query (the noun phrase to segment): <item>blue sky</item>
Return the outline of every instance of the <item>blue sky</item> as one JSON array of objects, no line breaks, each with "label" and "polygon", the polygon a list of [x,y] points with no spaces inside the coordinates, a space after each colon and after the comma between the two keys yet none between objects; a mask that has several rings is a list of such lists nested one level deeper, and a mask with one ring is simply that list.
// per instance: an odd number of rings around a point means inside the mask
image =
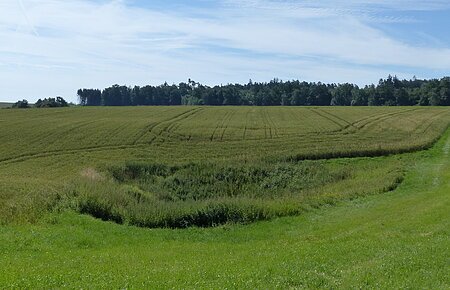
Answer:
[{"label": "blue sky", "polygon": [[5,0],[0,2],[0,101],[13,101],[24,98],[32,102],[39,98],[59,95],[76,102],[76,89],[83,87],[102,88],[116,83],[130,85],[159,84],[163,82],[178,83],[190,78],[210,85],[249,81],[267,81],[273,78],[329,82],[352,82],[360,85],[374,83],[391,73],[403,78],[430,78],[450,76],[450,0],[417,1],[413,0],[329,0],[315,1],[251,0],[247,1],[225,0],[163,1],[121,0]]}]

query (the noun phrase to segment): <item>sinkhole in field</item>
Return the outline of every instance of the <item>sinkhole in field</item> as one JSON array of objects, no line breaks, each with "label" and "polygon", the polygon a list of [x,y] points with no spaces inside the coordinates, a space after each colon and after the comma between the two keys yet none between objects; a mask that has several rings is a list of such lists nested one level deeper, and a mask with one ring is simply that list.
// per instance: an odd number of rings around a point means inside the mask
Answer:
[{"label": "sinkhole in field", "polygon": [[130,163],[123,166],[111,168],[110,171],[115,180],[120,183],[133,185],[150,195],[159,200],[167,202],[199,201],[240,197],[255,198],[274,198],[286,193],[285,191],[300,191],[316,187],[335,180],[345,178],[346,174],[342,172],[332,172],[322,164],[310,162],[301,164],[255,165],[245,165],[241,166],[229,165],[222,165],[211,163],[191,163],[183,165],[171,166],[160,164]]},{"label": "sinkhole in field", "polygon": [[[132,162],[110,167],[106,171],[107,178],[86,181],[77,184],[76,192],[78,209],[81,213],[89,214],[100,219],[144,227],[159,227],[182,228],[191,226],[208,227],[231,222],[245,223],[277,217],[299,214],[307,206],[332,202],[336,198],[362,193],[367,190],[380,192],[391,190],[399,181],[395,168],[386,167],[382,162],[356,163],[349,161],[339,163],[324,161],[303,161],[295,162],[235,164],[206,162],[179,164],[175,165],[143,162]],[[380,183],[380,175],[384,178]]]},{"label": "sinkhole in field", "polygon": [[101,219],[147,227],[167,227],[212,226],[229,222],[248,222],[296,213],[295,208],[283,200],[301,195],[327,184],[348,178],[348,171],[330,168],[319,162],[310,162],[269,164],[265,163],[236,165],[213,163],[190,163],[179,165],[129,162],[125,164],[108,168],[107,173],[111,178],[103,180],[90,181],[78,186],[79,211]]}]

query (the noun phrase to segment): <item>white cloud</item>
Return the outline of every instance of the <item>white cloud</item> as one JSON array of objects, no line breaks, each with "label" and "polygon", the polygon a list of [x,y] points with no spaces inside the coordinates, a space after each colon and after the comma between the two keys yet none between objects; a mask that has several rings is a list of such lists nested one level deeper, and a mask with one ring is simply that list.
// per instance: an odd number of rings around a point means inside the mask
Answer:
[{"label": "white cloud", "polygon": [[[0,2],[0,77],[3,89],[0,93],[0,99],[35,98],[56,95],[73,96],[78,87],[102,87],[117,83],[138,84],[185,81],[189,77],[209,84],[253,80],[267,80],[273,77],[328,81],[351,81],[359,83],[375,81],[388,73],[399,73],[414,70],[429,70],[448,71],[450,67],[450,48],[416,47],[391,38],[370,26],[366,21],[379,16],[360,17],[361,1],[332,1],[322,1],[319,6],[316,1],[289,1],[226,1],[225,5],[210,11],[202,11],[207,17],[202,17],[183,11],[163,12],[157,9],[147,9],[128,6],[126,1],[109,1],[97,2],[82,0],[19,0]],[[401,9],[408,4],[420,2],[410,0],[386,1],[365,1],[367,7],[379,6]],[[430,1],[420,9],[432,9],[445,5],[445,1]],[[385,21],[400,22],[405,20],[386,17]]]}]

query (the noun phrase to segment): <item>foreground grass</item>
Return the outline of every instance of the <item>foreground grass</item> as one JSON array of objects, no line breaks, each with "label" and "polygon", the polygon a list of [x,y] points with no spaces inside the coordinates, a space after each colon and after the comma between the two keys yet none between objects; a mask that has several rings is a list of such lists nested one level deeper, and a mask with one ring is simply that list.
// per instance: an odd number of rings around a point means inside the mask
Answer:
[{"label": "foreground grass", "polygon": [[144,229],[104,222],[69,212],[48,216],[46,220],[37,225],[3,226],[0,232],[0,287],[25,287],[115,288],[220,288],[286,288],[290,287],[361,288],[423,288],[446,289],[450,287],[449,268],[450,156],[450,138],[448,133],[433,149],[418,154],[417,161],[400,187],[396,191],[340,203],[336,206],[323,208],[295,217],[284,218],[247,225],[229,225],[208,229],[192,228],[184,230]]}]

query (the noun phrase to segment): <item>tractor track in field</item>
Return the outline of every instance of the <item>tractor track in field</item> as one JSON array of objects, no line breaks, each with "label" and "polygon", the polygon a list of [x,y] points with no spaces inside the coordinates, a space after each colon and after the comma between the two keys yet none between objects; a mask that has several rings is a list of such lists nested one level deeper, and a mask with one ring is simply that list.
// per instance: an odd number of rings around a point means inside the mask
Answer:
[{"label": "tractor track in field", "polygon": [[213,130],[213,131],[210,136],[209,138],[211,142],[212,140],[213,142],[214,137],[216,132],[220,126],[220,125],[223,121],[223,120],[228,113],[225,113],[224,117],[218,121],[216,126]]},{"label": "tractor track in field", "polygon": [[171,134],[172,135],[175,130],[181,126],[180,122],[188,119],[192,117],[200,112],[204,110],[204,108],[195,108],[183,114],[181,114],[177,116],[176,117],[164,122],[162,122],[157,126],[164,124],[166,124],[165,125],[156,136],[156,138],[154,138],[150,144],[157,139],[164,136],[166,138],[161,138],[163,144],[165,142],[168,137],[169,139]]},{"label": "tractor track in field", "polygon": [[36,143],[38,140],[41,141],[45,138],[45,139],[49,139],[52,138],[57,141],[58,140],[57,136],[63,136],[76,130],[97,122],[97,120],[92,120],[88,121],[85,121],[75,122],[70,125],[74,125],[72,127],[68,126],[62,130],[60,132],[59,130],[51,134],[47,131],[34,137],[30,140],[27,142],[30,144]]},{"label": "tractor track in field", "polygon": [[246,140],[247,129],[248,127],[249,118],[248,118],[250,113],[252,109],[251,109],[247,110],[247,111],[245,115],[245,125],[244,127],[242,140]]},{"label": "tractor track in field", "polygon": [[[272,125],[269,120],[268,118],[266,109],[263,109],[262,113],[263,123],[264,123],[265,139],[269,139],[273,139],[272,129]],[[269,131],[269,138],[268,137],[267,131],[268,133]]]},{"label": "tractor track in field", "polygon": [[[328,117],[324,117],[315,111],[317,109],[310,108],[310,110],[324,118],[341,127],[338,129],[327,131],[323,131],[313,132],[301,134],[293,134],[285,137],[291,139],[306,137],[311,138],[311,137],[323,135],[333,136],[346,135],[354,135],[360,133],[361,129],[378,122],[387,120],[396,116],[411,112],[412,111],[418,110],[421,108],[415,108],[403,111],[399,111],[388,113],[382,114],[378,114],[362,118],[351,123],[347,121],[348,125],[343,125],[334,120],[332,120]],[[364,122],[365,121],[369,122],[365,123],[358,127],[357,124]],[[432,124],[429,125],[432,126]]]},{"label": "tractor track in field", "polygon": [[[414,108],[404,111],[398,111],[390,113],[378,114],[373,115],[366,117],[360,119],[350,123],[338,129],[329,131],[309,133],[309,134],[305,136],[310,136],[311,134],[328,135],[334,135],[339,133],[348,134],[357,134],[361,129],[366,127],[379,121],[382,121],[398,115],[406,113],[411,111],[418,110],[418,108]],[[365,121],[369,121],[359,126],[357,125]]]},{"label": "tractor track in field", "polygon": [[224,124],[223,125],[220,140],[223,141],[223,138],[225,133],[228,128],[229,124],[233,117],[235,113],[235,111],[232,112],[231,111],[229,115],[228,113],[227,119],[226,119]]},{"label": "tractor track in field", "polygon": [[279,136],[279,129],[275,122],[268,111],[267,110],[266,108],[266,112],[267,118],[268,120],[271,125],[272,130],[273,128],[274,135],[277,139]]},{"label": "tractor track in field", "polygon": [[134,144],[138,144],[140,140],[144,138],[147,134],[152,133],[154,129],[155,128],[160,125],[164,123],[172,121],[177,118],[184,115],[189,113],[199,108],[194,108],[181,113],[171,117],[168,119],[162,120],[158,122],[153,122],[146,126],[141,132],[135,139],[133,143]]},{"label": "tractor track in field", "polygon": [[338,122],[333,118],[331,117],[327,114],[322,111],[319,111],[319,109],[313,108],[308,108],[309,110],[322,118],[327,120],[333,123],[339,127],[340,128],[336,130],[342,130],[346,127],[345,126]]},{"label": "tractor track in field", "polygon": [[148,125],[143,129],[141,131],[138,135],[133,142],[133,144],[138,144],[140,140],[141,140],[149,133],[151,133],[156,126],[163,122],[164,121],[159,121],[161,122],[153,122]]},{"label": "tractor track in field", "polygon": [[352,123],[337,115],[327,111],[321,108],[317,108],[317,111],[319,111],[332,117],[333,118],[337,119],[345,123],[347,125],[343,125],[344,127],[348,126],[352,126]]},{"label": "tractor track in field", "polygon": [[[133,144],[137,144],[141,143],[145,144],[145,142],[140,142],[145,136],[151,133],[153,133],[153,130],[157,127],[163,124],[169,123],[169,127],[172,122],[176,122],[185,119],[182,117],[189,116],[195,114],[200,111],[204,109],[202,108],[194,108],[192,109],[191,109],[171,117],[168,119],[163,120],[158,122],[153,122],[146,126],[138,135],[133,142]],[[165,129],[164,128],[157,134],[155,135],[159,136],[162,134]],[[155,140],[157,138],[153,138],[152,137],[151,142]]]},{"label": "tractor track in field", "polygon": [[[73,154],[83,152],[89,152],[109,150],[117,150],[134,148],[145,147],[152,144],[162,133],[164,131],[160,131],[160,133],[152,138],[149,142],[143,142],[137,143],[136,140],[130,144],[105,145],[95,146],[89,146],[81,148],[75,149],[69,149],[51,150],[43,152],[28,153],[12,157],[4,158],[0,158],[0,165],[3,165],[18,162],[25,161],[36,158],[46,157],[58,155],[62,155]],[[166,120],[160,122],[151,128],[155,128],[158,124],[182,120],[188,117],[186,114],[191,113],[189,116],[194,114],[204,108],[195,108]]]},{"label": "tractor track in field", "polygon": [[71,149],[51,150],[43,152],[29,153],[7,158],[0,159],[0,165],[5,165],[29,160],[39,158],[54,156],[66,155],[87,152],[92,152],[112,150],[117,150],[128,149],[133,148],[146,147],[147,144],[125,144],[121,145],[112,145],[92,146],[76,149]]},{"label": "tractor track in field", "polygon": [[407,110],[389,113],[380,115],[366,123],[362,124],[361,126],[357,126],[357,124],[364,120],[361,120],[359,121],[352,125],[359,131],[360,131],[370,125],[376,124],[380,122],[384,121],[396,116],[401,115],[412,112],[413,111],[419,110],[419,108],[412,108],[414,109],[409,109]]},{"label": "tractor track in field", "polygon": [[[210,141],[213,141],[217,131],[225,126],[224,125],[224,124],[226,120],[227,120],[229,115],[233,115],[232,114],[230,111],[226,111],[222,118],[218,121],[216,126],[213,131],[210,137],[209,136]],[[223,137],[223,134],[222,135]]]},{"label": "tractor track in field", "polygon": [[444,111],[442,112],[441,112],[435,115],[430,119],[427,121],[430,121],[424,129],[420,131],[419,132],[423,134],[424,133],[433,125],[436,119],[442,115],[449,112]]},{"label": "tractor track in field", "polygon": [[[291,134],[285,135],[286,138],[291,139],[306,137],[310,138],[316,136],[326,135],[330,136],[337,135],[335,136],[344,135],[354,135],[360,133],[360,129],[371,125],[380,121],[384,121],[391,118],[420,109],[421,108],[413,108],[408,110],[391,112],[390,113],[376,114],[359,119],[353,122],[350,122],[343,119],[341,120],[348,124],[343,125],[334,120],[330,120],[330,118],[324,117],[328,120],[339,126],[341,128],[327,131],[320,131],[298,134]],[[246,123],[243,134],[242,140],[246,140],[247,133],[246,132],[248,127]],[[248,140],[258,140],[269,139],[265,136],[264,138],[251,138]],[[263,121],[265,125],[266,125],[267,120],[265,115],[263,115]],[[339,119],[341,118],[330,113],[326,112],[321,113],[332,115]],[[446,113],[444,110],[443,112],[438,115]],[[311,108],[310,111],[316,110]],[[362,123],[364,123],[359,126],[357,125]],[[316,111],[315,114],[319,115]],[[267,125],[263,128],[266,129]],[[427,128],[433,125],[431,124]],[[247,116],[249,113],[247,111]],[[368,121],[365,123],[362,122]]]},{"label": "tractor track in field", "polygon": [[[264,133],[264,138],[262,139],[269,139],[268,136],[268,126],[270,129],[270,125],[268,124],[268,120],[266,118],[264,109],[262,109],[261,112],[262,121],[264,126],[263,125]],[[271,132],[270,134],[270,140],[271,138]]]},{"label": "tractor track in field", "polygon": [[108,135],[113,136],[118,135],[121,131],[125,130],[129,127],[129,123],[126,123],[122,124],[116,127],[114,130],[110,131]]}]

